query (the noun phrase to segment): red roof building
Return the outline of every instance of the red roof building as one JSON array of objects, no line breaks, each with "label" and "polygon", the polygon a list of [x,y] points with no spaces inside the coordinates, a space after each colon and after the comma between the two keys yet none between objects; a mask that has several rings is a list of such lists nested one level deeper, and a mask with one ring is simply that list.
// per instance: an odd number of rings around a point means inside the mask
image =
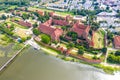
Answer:
[{"label": "red roof building", "polygon": [[71,29],[71,31],[73,31],[77,33],[79,37],[82,37],[86,39],[88,36],[90,28],[90,26],[87,26],[83,24],[79,24],[81,23],[79,21],[75,23]]},{"label": "red roof building", "polygon": [[42,32],[51,36],[52,40],[59,41],[59,37],[63,34],[63,30],[58,28],[52,27],[52,21],[54,20],[51,19],[49,20],[44,23],[40,24],[38,29]]},{"label": "red roof building", "polygon": [[53,24],[63,26],[67,26],[69,23],[65,20],[59,20],[53,19],[52,22]]},{"label": "red roof building", "polygon": [[[53,18],[53,23],[55,23],[57,25],[65,26],[69,25],[73,25],[71,24],[73,20],[73,17],[69,15],[65,16],[66,17],[62,16],[61,16],[57,14],[54,12],[49,12],[49,16]],[[71,22],[70,23],[70,21],[71,21]]]},{"label": "red roof building", "polygon": [[22,20],[21,20],[17,22],[19,23],[17,24],[23,25],[21,26],[32,27],[32,24],[26,21],[26,22]]},{"label": "red roof building", "polygon": [[120,49],[120,36],[115,36],[114,39],[114,46],[116,49]]}]

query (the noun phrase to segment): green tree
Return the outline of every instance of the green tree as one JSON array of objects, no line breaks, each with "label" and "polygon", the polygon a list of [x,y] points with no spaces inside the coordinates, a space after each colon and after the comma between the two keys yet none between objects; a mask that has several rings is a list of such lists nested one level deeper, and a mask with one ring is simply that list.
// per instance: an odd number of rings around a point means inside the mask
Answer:
[{"label": "green tree", "polygon": [[40,31],[38,29],[33,29],[33,35],[34,33],[37,37],[40,33]]},{"label": "green tree", "polygon": [[72,42],[68,44],[67,46],[68,50],[69,48],[73,48],[75,46],[74,43],[72,43]]},{"label": "green tree", "polygon": [[28,38],[21,38],[22,42],[25,42],[27,39]]},{"label": "green tree", "polygon": [[107,38],[111,43],[113,39],[113,36],[115,35],[112,35],[114,34],[109,31],[107,31]]},{"label": "green tree", "polygon": [[0,31],[2,31],[2,32],[12,36],[13,34],[13,32],[11,31],[9,31],[11,30],[5,27],[3,26],[5,25],[0,25]]},{"label": "green tree", "polygon": [[76,32],[68,32],[67,35],[68,36],[72,38],[74,40],[76,40],[78,36]]},{"label": "green tree", "polygon": [[66,26],[62,26],[63,31],[64,30],[67,30],[67,27]]},{"label": "green tree", "polygon": [[95,55],[94,57],[93,55],[93,59],[95,59],[95,60],[99,58]]},{"label": "green tree", "polygon": [[111,8],[108,6],[107,5],[106,10],[109,10]]},{"label": "green tree", "polygon": [[120,50],[115,52],[115,56],[120,56]]},{"label": "green tree", "polygon": [[82,4],[84,4],[86,1],[87,0],[82,0]]},{"label": "green tree", "polygon": [[3,14],[1,17],[1,19],[5,20],[6,19],[8,18]]},{"label": "green tree", "polygon": [[107,61],[111,63],[120,64],[120,56],[116,56],[112,54],[108,54],[110,55],[108,56]]},{"label": "green tree", "polygon": [[12,24],[10,28],[10,31],[12,31],[16,28],[14,28],[14,24]]},{"label": "green tree", "polygon": [[35,29],[38,25],[36,21],[33,25],[33,26]]},{"label": "green tree", "polygon": [[104,53],[108,52],[107,51],[107,48],[103,48],[102,51]]},{"label": "green tree", "polygon": [[42,34],[41,37],[42,42],[46,44],[49,44],[51,40],[50,36],[46,35],[47,34]]},{"label": "green tree", "polygon": [[83,55],[84,53],[83,49],[79,49],[78,52],[78,54]]},{"label": "green tree", "polygon": [[29,19],[30,15],[29,17],[29,14],[23,13],[22,16],[23,19]]},{"label": "green tree", "polygon": [[118,17],[120,18],[120,12],[115,16]]}]

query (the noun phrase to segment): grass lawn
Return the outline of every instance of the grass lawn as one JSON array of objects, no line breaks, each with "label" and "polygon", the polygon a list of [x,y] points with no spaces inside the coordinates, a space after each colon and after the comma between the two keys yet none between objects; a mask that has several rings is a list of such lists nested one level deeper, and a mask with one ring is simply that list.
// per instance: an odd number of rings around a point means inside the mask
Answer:
[{"label": "grass lawn", "polygon": [[[18,20],[18,21],[22,19],[23,18],[17,17],[16,17],[12,18],[12,19],[17,20]],[[11,19],[8,20],[9,22],[10,20]]]},{"label": "grass lawn", "polygon": [[94,55],[86,53],[84,53],[83,56],[84,57],[88,59],[93,59]]},{"label": "grass lawn", "polygon": [[15,5],[13,6],[8,7],[8,9],[13,9],[17,7],[19,7]]},{"label": "grass lawn", "polygon": [[4,11],[0,11],[0,16],[3,16],[1,15],[6,14]]},{"label": "grass lawn", "polygon": [[[10,21],[10,19],[8,19],[4,22],[0,24],[2,25],[6,25],[4,24],[13,25],[15,27],[23,28],[24,29],[28,29],[28,27],[24,26],[22,26],[14,22]],[[21,20],[19,18],[15,18],[17,20]]]},{"label": "grass lawn", "polygon": [[10,43],[11,41],[11,40],[7,35],[1,34],[0,35],[0,45],[6,45]]},{"label": "grass lawn", "polygon": [[59,54],[57,52],[49,48],[41,47],[41,49],[45,51],[46,53],[56,56]]},{"label": "grass lawn", "polygon": [[5,56],[5,52],[4,52],[0,50],[0,57],[4,57]]},{"label": "grass lawn", "polygon": [[108,50],[109,55],[110,53],[114,53],[113,54],[117,51],[112,50]]},{"label": "grass lawn", "polygon": [[93,36],[94,48],[95,48],[99,49],[104,47],[104,42],[105,32],[101,29],[100,29],[94,33]]},{"label": "grass lawn", "polygon": [[69,57],[65,57],[66,62],[67,61],[70,61],[74,59],[75,58]]},{"label": "grass lawn", "polygon": [[14,27],[20,27],[18,28],[28,29],[28,27],[22,26],[16,23],[9,20],[6,20],[5,24],[6,23],[9,25],[14,25]]},{"label": "grass lawn", "polygon": [[16,51],[17,52],[18,51],[24,47],[24,44],[20,43],[16,43],[10,48],[14,51],[15,51],[15,52],[14,52],[10,52],[7,56],[7,57],[11,57],[15,54]]},{"label": "grass lawn", "polygon": [[16,9],[15,13],[18,12],[20,12],[22,14],[31,14],[29,12],[17,10]]},{"label": "grass lawn", "polygon": [[67,45],[66,45],[62,43],[61,42],[59,46],[67,49]]},{"label": "grass lawn", "polygon": [[[1,25],[6,26],[6,24],[11,26],[11,24],[14,28],[14,30],[13,31],[15,36],[18,36],[22,38],[26,38],[30,36],[31,33],[32,35],[32,32],[27,28],[29,27],[22,26],[16,23],[11,21],[9,19],[7,20],[3,23],[1,23]],[[0,43],[3,44],[4,44],[4,41],[3,41],[1,42]],[[6,42],[5,41],[5,43],[6,43]]]},{"label": "grass lawn", "polygon": [[76,48],[72,48],[74,49],[71,49],[70,53],[76,55],[78,54],[78,49]]},{"label": "grass lawn", "polygon": [[9,44],[5,46],[4,46],[0,44],[0,67],[4,64],[17,52],[18,52],[18,49],[19,51],[22,47],[23,46],[25,45],[23,44],[16,43],[13,43]]},{"label": "grass lawn", "polygon": [[41,8],[29,7],[28,10],[33,11],[40,10],[48,12],[53,12],[53,11],[57,14],[61,16],[65,16],[69,15],[73,16],[73,14],[69,12],[64,12],[51,10],[49,9]]}]

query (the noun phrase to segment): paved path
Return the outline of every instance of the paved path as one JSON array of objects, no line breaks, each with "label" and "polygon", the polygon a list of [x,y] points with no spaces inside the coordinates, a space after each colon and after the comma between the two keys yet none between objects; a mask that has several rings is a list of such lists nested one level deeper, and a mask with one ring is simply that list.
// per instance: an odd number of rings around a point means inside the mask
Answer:
[{"label": "paved path", "polygon": [[40,48],[40,46],[34,41],[33,36],[31,39],[25,42],[25,44],[29,44],[30,45],[36,49],[39,50]]}]

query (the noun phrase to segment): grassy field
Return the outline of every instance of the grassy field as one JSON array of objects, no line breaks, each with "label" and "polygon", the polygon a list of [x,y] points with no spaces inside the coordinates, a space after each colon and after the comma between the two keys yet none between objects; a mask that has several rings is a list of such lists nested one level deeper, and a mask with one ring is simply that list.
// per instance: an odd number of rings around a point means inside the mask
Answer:
[{"label": "grassy field", "polygon": [[7,8],[10,9],[14,9],[19,6],[14,5]]},{"label": "grassy field", "polygon": [[11,41],[11,40],[8,36],[4,34],[0,34],[0,45],[6,45],[10,43]]},{"label": "grassy field", "polygon": [[9,25],[14,25],[14,27],[20,27],[18,28],[28,29],[28,27],[22,26],[14,22],[9,21],[11,20],[6,20],[5,24],[6,23]]},{"label": "grassy field", "polygon": [[69,15],[73,16],[73,14],[69,12],[64,12],[51,10],[49,9],[47,9],[43,8],[45,9],[41,8],[29,7],[28,10],[33,11],[40,10],[48,12],[54,12],[59,15],[61,16],[65,16]]},{"label": "grassy field", "polygon": [[15,43],[11,43],[9,44],[5,46],[4,46],[0,44],[0,67],[4,64],[17,52],[19,51],[17,50],[20,50],[24,45],[25,44]]},{"label": "grassy field", "polygon": [[[29,32],[30,33],[31,33],[28,29],[27,27],[23,26],[20,25],[14,22],[9,21],[11,20],[7,20],[3,23],[1,24],[5,25],[5,24],[14,26],[14,30],[13,31],[15,36],[18,36],[22,38],[26,38],[30,36]],[[2,43],[3,43],[3,42],[2,41]]]},{"label": "grassy field", "polygon": [[104,42],[105,32],[101,29],[100,29],[94,33],[93,36],[94,48],[95,48],[99,49],[104,47]]}]

